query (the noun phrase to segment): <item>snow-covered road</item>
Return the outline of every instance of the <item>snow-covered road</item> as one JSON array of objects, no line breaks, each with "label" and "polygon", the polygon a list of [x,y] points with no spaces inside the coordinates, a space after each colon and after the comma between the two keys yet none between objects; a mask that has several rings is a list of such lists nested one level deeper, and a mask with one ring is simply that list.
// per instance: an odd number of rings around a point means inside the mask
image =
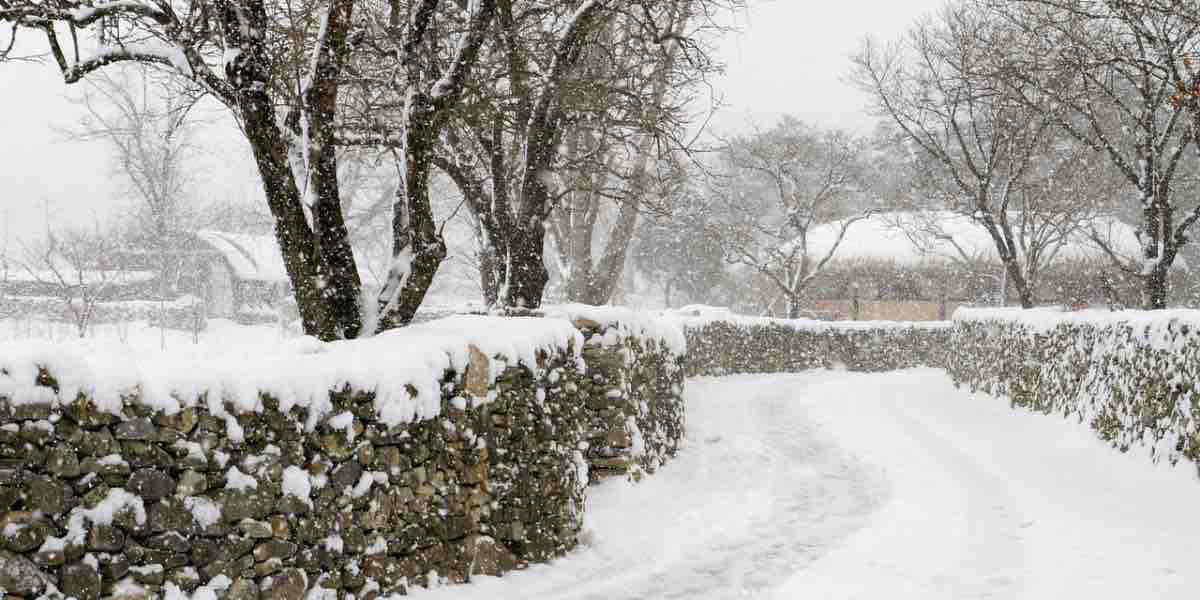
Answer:
[{"label": "snow-covered road", "polygon": [[419,598],[557,599],[714,598],[916,598],[1192,598],[1200,587],[1200,480],[1184,468],[1154,467],[1145,456],[1122,455],[1106,447],[1081,425],[1010,409],[1005,402],[954,390],[942,371],[916,370],[873,375],[832,372],[693,380],[688,385],[688,444],[677,459],[639,485],[610,481],[590,491],[586,541],[580,549],[554,563],[461,586],[417,592]]}]

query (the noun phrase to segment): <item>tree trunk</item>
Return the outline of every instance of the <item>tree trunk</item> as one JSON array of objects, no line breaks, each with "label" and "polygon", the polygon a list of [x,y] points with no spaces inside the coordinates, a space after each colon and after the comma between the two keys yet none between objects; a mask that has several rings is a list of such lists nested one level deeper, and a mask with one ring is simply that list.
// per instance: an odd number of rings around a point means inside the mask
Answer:
[{"label": "tree trunk", "polygon": [[800,318],[801,312],[801,299],[799,296],[789,295],[787,299],[787,319],[796,319]]},{"label": "tree trunk", "polygon": [[499,298],[500,287],[503,280],[501,272],[502,262],[497,255],[487,230],[480,222],[475,231],[478,250],[480,285],[485,306],[495,306]]},{"label": "tree trunk", "polygon": [[1143,308],[1149,310],[1167,309],[1169,291],[1169,283],[1168,272],[1170,267],[1162,260],[1143,280]]},{"label": "tree trunk", "polygon": [[[505,234],[497,214],[498,209],[505,211],[504,205],[505,183],[501,180],[492,182],[491,194],[486,190],[484,181],[475,175],[470,165],[463,166],[459,161],[434,153],[434,164],[453,181],[461,194],[473,222],[473,233],[476,240],[479,277],[481,294],[486,306],[495,306],[500,298],[500,289],[504,280],[504,262],[505,250],[502,244]],[[452,148],[466,145],[453,127],[446,129],[447,142]],[[496,172],[503,172],[503,155],[497,152],[493,154],[492,161],[501,165],[492,169]],[[502,199],[499,203],[492,201],[497,197]]]},{"label": "tree trunk", "polygon": [[[602,305],[610,302],[624,271],[627,254],[635,231],[646,189],[648,162],[656,141],[653,135],[644,133],[638,145],[629,185],[629,191],[620,207],[616,220],[611,229],[602,255],[598,263],[594,264],[591,255],[592,235],[600,208],[598,200],[592,198],[590,218],[581,225],[582,232],[574,232],[584,256],[573,258],[572,274],[575,280],[568,287],[568,298],[585,304]],[[680,43],[669,46],[665,60],[660,66],[652,88],[650,106],[661,105],[668,89],[666,77],[672,70],[681,48]],[[685,36],[684,28],[690,20],[691,6],[685,2],[679,13],[671,16],[671,31],[679,40]]]},{"label": "tree trunk", "polygon": [[318,272],[317,287],[325,301],[333,334],[337,338],[356,338],[362,327],[359,305],[361,286],[341,206],[336,146],[333,131],[341,81],[340,75],[348,55],[347,38],[353,18],[354,0],[334,0],[329,4],[325,24],[325,35],[319,38],[313,51],[315,59],[311,81],[302,99],[307,108],[308,128],[309,175],[313,192],[312,219]]},{"label": "tree trunk", "polygon": [[410,91],[409,103],[410,109],[403,156],[404,177],[397,189],[396,205],[393,212],[393,246],[392,261],[386,281],[379,295],[379,316],[377,331],[405,325],[411,322],[431,286],[435,275],[446,255],[446,247],[436,228],[429,193],[429,182],[432,168],[434,147],[438,127],[429,96]]},{"label": "tree trunk", "polygon": [[518,116],[518,123],[524,123],[524,166],[520,186],[520,208],[507,229],[510,233],[507,252],[506,276],[502,299],[504,306],[530,309],[540,307],[549,276],[544,263],[545,223],[553,195],[547,186],[567,122],[562,108],[563,82],[578,62],[589,33],[595,28],[604,26],[609,3],[599,0],[583,6],[557,44],[551,70],[546,76],[548,85],[536,102],[528,104],[535,107],[527,120]]},{"label": "tree trunk", "polygon": [[1168,273],[1179,249],[1175,239],[1170,234],[1174,228],[1173,212],[1166,197],[1167,191],[1164,187],[1156,191],[1152,201],[1148,203],[1143,211],[1143,222],[1144,234],[1149,238],[1143,241],[1143,254],[1146,265],[1153,264],[1148,273],[1143,276],[1143,308],[1149,310],[1163,309],[1167,307],[1169,288]]},{"label": "tree trunk", "polygon": [[[589,286],[589,296],[585,303],[597,305],[605,304],[610,301],[623,274],[626,260],[639,215],[639,202],[627,199],[622,205],[616,222],[610,232],[603,256],[588,278]],[[641,195],[640,182],[635,185],[635,197]]]},{"label": "tree trunk", "polygon": [[504,305],[509,307],[535,309],[541,306],[542,299],[549,276],[544,263],[544,248],[545,228],[540,220],[528,220],[514,227],[509,244],[508,263],[506,267],[508,275],[503,295]]},{"label": "tree trunk", "polygon": [[297,304],[304,332],[321,339],[330,340],[336,338],[322,295],[317,287],[318,263],[314,259],[313,236],[302,210],[298,191],[287,158],[286,144],[275,124],[273,110],[265,93],[249,90],[241,93],[240,103],[247,136],[257,164],[269,207],[274,219],[274,231]]},{"label": "tree trunk", "polygon": [[1022,307],[1027,309],[1034,307],[1034,302],[1032,290],[1026,278],[1018,258],[1017,250],[1013,241],[1014,236],[1008,224],[1006,214],[1001,212],[999,224],[985,209],[988,205],[986,189],[982,189],[976,204],[979,211],[984,214],[983,221],[985,228],[991,237],[1004,267],[1004,276],[1001,300],[1002,307],[1006,302],[1007,284],[1011,282],[1016,291]]},{"label": "tree trunk", "polygon": [[313,208],[314,237],[316,241],[318,265],[318,287],[325,301],[335,338],[348,339],[358,337],[362,327],[359,299],[361,292],[361,284],[341,207],[337,175],[336,153],[331,146],[323,152],[316,169],[318,199]]},{"label": "tree trunk", "polygon": [[1014,257],[1004,260],[1006,281],[1010,281],[1015,289],[1022,307],[1026,309],[1034,307],[1034,300],[1032,292],[1022,272],[1019,264]]},{"label": "tree trunk", "polygon": [[274,221],[274,230],[296,301],[305,333],[326,340],[336,339],[335,328],[317,281],[318,271],[313,235],[303,212],[300,196],[288,158],[288,145],[275,119],[275,103],[267,91],[270,78],[268,66],[269,56],[264,40],[267,22],[265,6],[261,0],[250,0],[236,7],[233,3],[222,3],[220,21],[226,47],[239,50],[235,60],[227,62],[225,67],[227,79],[233,87],[246,138],[250,144]]}]

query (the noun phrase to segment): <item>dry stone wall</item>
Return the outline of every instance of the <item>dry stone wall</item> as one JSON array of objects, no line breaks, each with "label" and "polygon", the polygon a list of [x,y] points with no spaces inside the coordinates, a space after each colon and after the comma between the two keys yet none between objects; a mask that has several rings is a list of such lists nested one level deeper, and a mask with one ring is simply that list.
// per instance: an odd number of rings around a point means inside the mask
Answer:
[{"label": "dry stone wall", "polygon": [[899,322],[869,321],[830,322],[739,317],[720,318],[676,316],[687,338],[686,368],[688,375],[721,375],[745,373],[789,373],[818,368],[843,368],[853,371],[875,372],[924,366],[943,367],[952,327],[949,322]]},{"label": "dry stone wall", "polygon": [[[222,400],[214,390],[176,405],[140,396],[150,383],[123,389],[118,410],[77,382],[61,383],[53,365],[15,365],[0,355],[0,588],[12,597],[59,599],[191,597],[236,599],[377,598],[436,580],[460,583],[477,574],[499,574],[562,555],[578,543],[586,483],[602,474],[649,472],[673,454],[682,435],[682,348],[635,336],[634,329],[602,315],[576,323],[586,332],[554,330],[548,344],[544,318],[528,327],[536,352],[496,352],[520,341],[477,345],[459,340],[465,351],[437,375],[433,400],[412,384],[404,384],[419,410],[409,419],[382,418],[381,397],[389,391],[344,385],[331,388],[316,402],[302,403],[260,390],[253,399]],[[514,320],[483,317],[473,324],[487,329]]]},{"label": "dry stone wall", "polygon": [[1064,313],[1050,310],[962,309],[956,312],[952,343],[956,350],[946,368],[958,386],[1009,399],[1013,405],[1048,414],[1055,414],[1084,423],[1119,451],[1146,451],[1153,461],[1192,461],[1200,470],[1200,368],[1200,312],[1179,310]]},{"label": "dry stone wall", "polygon": [[659,317],[618,308],[599,308],[580,305],[568,305],[548,308],[546,314],[570,320],[583,334],[585,341],[582,354],[589,367],[589,384],[586,389],[587,451],[592,483],[614,475],[639,479],[645,473],[652,473],[676,454],[684,434],[685,420],[682,395],[684,386],[686,343],[681,329]]}]

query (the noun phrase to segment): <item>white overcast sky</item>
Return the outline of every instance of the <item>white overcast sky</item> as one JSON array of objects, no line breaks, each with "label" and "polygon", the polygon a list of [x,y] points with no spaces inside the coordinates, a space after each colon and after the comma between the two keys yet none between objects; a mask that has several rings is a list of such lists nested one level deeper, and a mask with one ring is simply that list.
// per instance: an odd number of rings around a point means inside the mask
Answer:
[{"label": "white overcast sky", "polygon": [[[715,83],[727,106],[713,121],[715,131],[729,133],[744,128],[749,120],[766,126],[783,114],[792,114],[807,121],[866,132],[873,121],[863,113],[864,98],[842,81],[848,66],[848,56],[865,34],[893,38],[917,17],[941,5],[943,0],[839,0],[831,3],[808,0],[749,0],[750,8],[735,18],[742,32],[731,35],[722,43],[721,57],[727,64],[727,75]],[[48,64],[0,64],[0,246],[6,230],[14,237],[25,238],[43,231],[47,211],[52,221],[89,222],[94,216],[103,217],[128,201],[122,198],[122,185],[114,180],[110,159],[101,143],[66,143],[52,128],[67,126],[78,119],[78,109],[66,100],[67,91],[56,68]],[[229,132],[213,143],[202,170],[198,193],[217,198],[254,195],[252,166],[240,143]]]}]

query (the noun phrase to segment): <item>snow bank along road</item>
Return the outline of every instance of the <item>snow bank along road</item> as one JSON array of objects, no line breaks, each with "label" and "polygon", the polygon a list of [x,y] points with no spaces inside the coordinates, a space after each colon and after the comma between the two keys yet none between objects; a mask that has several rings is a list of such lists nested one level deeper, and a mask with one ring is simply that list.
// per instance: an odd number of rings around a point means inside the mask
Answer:
[{"label": "snow bank along road", "polygon": [[417,592],[418,597],[531,599],[740,598],[818,599],[1057,598],[1195,598],[1200,592],[1200,484],[1191,468],[1154,467],[1145,456],[1122,455],[1104,445],[1080,424],[1011,409],[1004,401],[955,390],[944,373],[931,369],[872,375],[836,372],[701,379],[690,382],[687,445],[678,458],[639,485],[609,481],[590,492],[586,538],[580,549],[555,563],[461,586]]}]

